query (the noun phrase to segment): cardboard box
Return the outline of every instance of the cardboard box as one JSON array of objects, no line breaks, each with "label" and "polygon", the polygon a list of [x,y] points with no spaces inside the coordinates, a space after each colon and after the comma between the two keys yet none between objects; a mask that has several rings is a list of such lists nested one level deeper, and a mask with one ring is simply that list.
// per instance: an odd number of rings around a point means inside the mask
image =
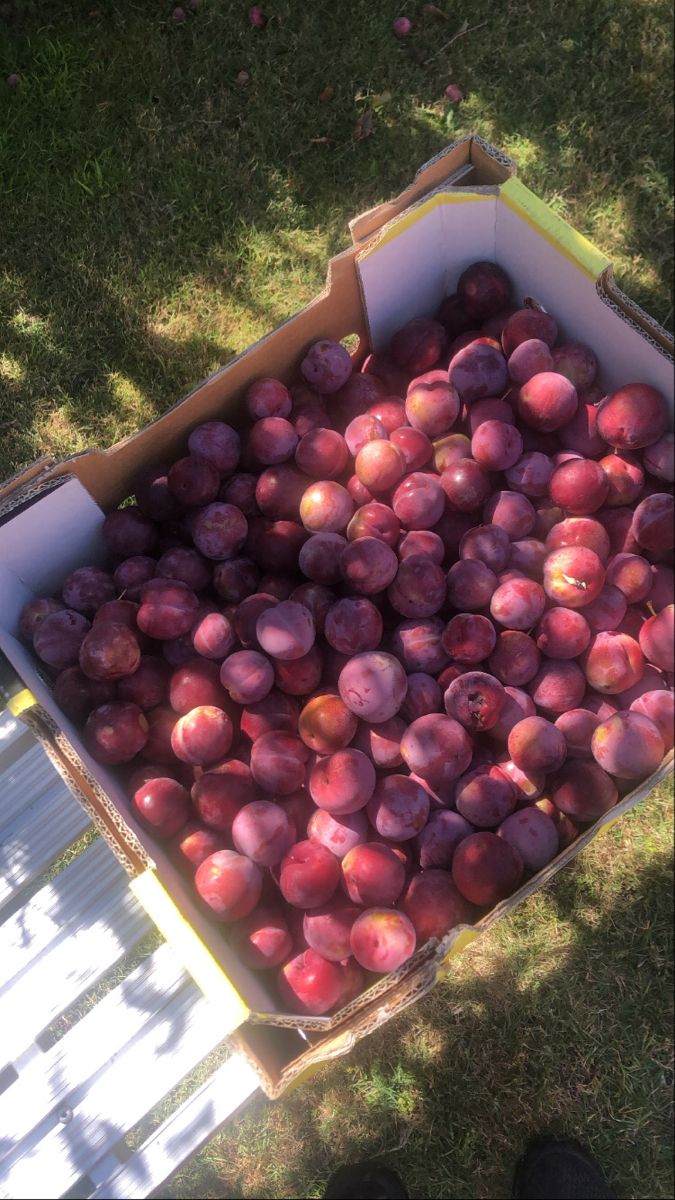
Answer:
[{"label": "cardboard box", "polygon": [[317,338],[357,336],[356,361],[361,361],[368,347],[384,349],[393,330],[415,315],[433,312],[467,265],[481,257],[499,261],[513,278],[516,295],[555,313],[564,337],[590,341],[598,355],[607,389],[634,378],[652,384],[672,399],[672,343],[664,331],[615,287],[609,261],[553,213],[515,178],[513,163],[477,138],[466,138],[421,168],[410,187],[394,200],[359,216],[350,226],[354,245],[330,261],[326,289],[307,307],[203,383],[151,425],[108,450],[96,449],[57,464],[43,459],[0,487],[0,647],[25,685],[12,704],[32,726],[131,876],[134,890],[162,932],[175,944],[198,984],[221,1005],[224,1031],[257,1067],[266,1094],[276,1096],[311,1066],[346,1052],[359,1039],[427,992],[462,948],[548,880],[595,837],[641,799],[671,769],[672,751],[659,770],[512,896],[474,926],[453,930],[441,943],[429,942],[410,960],[332,1017],[299,1017],[278,1012],[275,997],[260,976],[243,968],[229,949],[220,928],[202,915],[191,889],[162,848],[132,819],[119,778],[91,760],[78,731],[56,706],[49,685],[17,636],[18,615],[28,597],[53,591],[74,566],[101,560],[100,530],[104,514],[128,496],[136,471],[145,463],[179,457],[191,428],[216,415],[235,422],[241,395],[249,381],[268,374],[292,383],[302,354]]}]

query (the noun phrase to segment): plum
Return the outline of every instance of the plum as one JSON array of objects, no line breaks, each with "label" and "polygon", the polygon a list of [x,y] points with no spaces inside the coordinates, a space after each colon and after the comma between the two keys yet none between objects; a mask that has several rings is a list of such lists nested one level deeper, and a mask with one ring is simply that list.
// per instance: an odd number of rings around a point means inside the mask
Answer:
[{"label": "plum", "polygon": [[213,853],[199,865],[195,874],[195,888],[214,919],[224,922],[232,922],[248,915],[257,905],[262,892],[263,878],[260,868],[249,859],[228,849]]},{"label": "plum", "polygon": [[672,749],[674,740],[675,714],[675,695],[672,689],[654,689],[646,692],[631,703],[630,710],[645,716],[652,721],[659,731],[663,739],[666,751]]},{"label": "plum", "polygon": [[458,780],[455,793],[455,802],[458,812],[476,828],[493,828],[500,824],[516,807],[517,795],[515,788],[507,776],[496,766],[484,766],[471,770]]},{"label": "plum", "polygon": [[321,757],[317,757],[309,773],[308,786],[312,798],[318,807],[338,816],[351,813],[364,808],[372,796],[376,782],[376,773],[372,762],[362,751],[349,747]]},{"label": "plum", "polygon": [[[329,961],[312,949],[308,949],[291,958],[280,968],[277,977],[277,987],[282,1003],[289,1012],[304,1015],[324,1015],[346,1001],[348,983],[347,979],[348,971],[346,964]],[[362,987],[359,981],[357,991]]]},{"label": "plum", "polygon": [[471,903],[481,907],[491,907],[512,894],[521,882],[524,867],[522,859],[517,849],[495,833],[489,832],[479,832],[471,835],[463,840],[456,849],[452,865],[452,879],[460,894]]},{"label": "plum", "polygon": [[294,907],[302,909],[312,909],[327,904],[333,895],[340,879],[340,864],[337,858],[320,843],[306,840],[294,844],[283,858],[279,870],[279,888],[286,902]]},{"label": "plum", "polygon": [[672,495],[665,493],[657,493],[648,496],[638,504],[634,512],[630,531],[631,535],[640,546],[648,551],[658,552],[673,549],[675,542],[675,501]]},{"label": "plum", "polygon": [[503,684],[518,687],[525,685],[533,678],[539,667],[541,656],[532,637],[522,631],[514,630],[505,630],[498,635],[494,649],[488,660],[489,671]]},{"label": "plum", "polygon": [[564,450],[575,452],[587,458],[597,458],[608,453],[609,448],[597,429],[598,408],[592,392],[579,392],[578,397],[578,408],[573,418],[557,431],[560,444]]},{"label": "plum", "polygon": [[595,762],[574,759],[567,762],[551,779],[549,795],[556,807],[576,822],[588,823],[596,820],[616,804],[618,797],[618,790],[610,775]]},{"label": "plum", "polygon": [[445,548],[442,540],[438,534],[430,530],[411,530],[402,535],[398,544],[398,553],[400,561],[415,555],[424,555],[437,565],[442,565],[445,557]]},{"label": "plum", "polygon": [[104,624],[99,626],[95,624],[82,640],[79,651],[79,665],[84,674],[95,680],[113,680],[132,675],[138,669],[141,659],[141,653],[138,638],[129,628],[120,624]]},{"label": "plum", "polygon": [[549,348],[554,346],[558,335],[557,325],[554,319],[549,313],[528,308],[524,308],[515,311],[508,319],[502,330],[501,339],[505,355],[510,358],[518,345],[525,341],[534,339],[543,341]]},{"label": "plum", "polygon": [[338,687],[343,702],[356,716],[371,723],[377,723],[387,720],[398,712],[403,702],[407,688],[407,680],[403,668],[396,658],[382,651],[372,651],[357,655],[345,665],[339,676]]},{"label": "plum", "polygon": [[464,312],[473,320],[482,321],[508,307],[512,297],[512,283],[505,271],[498,264],[488,261],[478,261],[464,270],[460,276],[457,285],[457,300]]},{"label": "plum", "polygon": [[303,742],[312,750],[320,754],[330,754],[347,746],[354,736],[357,728],[357,719],[336,692],[323,691],[309,698],[300,715],[298,725],[298,732]]},{"label": "plum", "polygon": [[546,772],[557,769],[564,762],[567,752],[567,745],[563,734],[554,724],[540,716],[536,715],[527,717],[513,727],[508,737],[508,752],[514,764],[521,770],[527,772]]},{"label": "plum", "polygon": [[331,606],[326,615],[325,626],[325,636],[330,645],[340,652],[351,655],[376,649],[381,642],[383,627],[382,616],[374,604],[365,597],[345,597]]},{"label": "plum", "polygon": [[657,769],[665,753],[665,743],[657,725],[647,717],[636,711],[629,710],[616,713],[598,726],[593,736],[591,746],[592,754],[598,765],[611,775],[621,780],[641,781]]},{"label": "plum", "polygon": [[559,836],[554,820],[540,809],[533,805],[513,813],[506,817],[497,830],[497,835],[518,851],[526,871],[535,873],[549,863],[559,851]]},{"label": "plum", "polygon": [[[458,686],[470,676],[465,675],[456,680],[448,689],[445,695],[446,709],[448,705],[448,695],[451,694],[451,708],[458,711],[449,711],[447,715],[440,713],[432,713],[418,718],[409,725],[401,741],[401,754],[410,771],[430,783],[433,788],[442,788],[451,783],[466,771],[471,761],[473,749],[471,740],[463,726],[467,721],[466,707],[473,715],[480,702],[476,700],[470,686],[462,692]],[[468,720],[478,720],[470,714]],[[469,697],[468,704],[464,699],[465,695]],[[457,694],[460,701],[454,702]],[[480,674],[473,672],[474,678]]]},{"label": "plum", "polygon": [[293,948],[293,940],[284,916],[273,907],[260,904],[254,910],[234,924],[230,937],[230,943],[240,961],[246,966],[254,970],[268,969],[277,966],[288,958]]},{"label": "plum", "polygon": [[142,585],[140,596],[140,605],[137,615],[138,628],[151,637],[163,641],[179,637],[190,632],[196,619],[199,601],[194,592],[179,580],[170,580],[155,578]]},{"label": "plum", "polygon": [[367,970],[379,973],[386,973],[396,970],[415,952],[416,936],[413,924],[404,913],[386,908],[370,908],[358,916],[352,925],[350,939],[351,950],[357,962]]},{"label": "plum", "polygon": [[425,825],[429,812],[429,797],[419,783],[409,777],[397,774],[393,774],[380,778],[368,803],[368,816],[371,824],[384,839],[397,842],[404,842],[414,838]]},{"label": "plum", "polygon": [[454,680],[447,689],[444,696],[444,704],[447,714],[467,729],[478,732],[490,730],[498,721],[507,698],[503,685],[493,676],[485,672],[469,671]]},{"label": "plum", "polygon": [[519,431],[512,425],[499,420],[485,420],[478,428],[472,437],[471,448],[473,458],[487,471],[505,471],[514,466],[522,456],[523,442]]},{"label": "plum", "polygon": [[443,692],[437,681],[429,674],[422,672],[414,672],[408,675],[408,689],[404,703],[400,711],[404,721],[411,722],[425,715],[441,712]]},{"label": "plum", "polygon": [[253,704],[264,699],[270,691],[275,681],[273,666],[265,655],[253,650],[241,650],[229,655],[222,664],[220,671],[220,681],[235,702],[242,705]]},{"label": "plum", "polygon": [[351,929],[360,911],[358,907],[342,901],[334,901],[329,904],[305,911],[303,922],[303,932],[309,947],[331,962],[340,962],[350,957],[351,953],[350,937]]},{"label": "plum", "polygon": [[582,664],[588,684],[597,692],[610,695],[622,692],[639,682],[644,672],[644,656],[639,643],[626,634],[612,631],[596,633],[583,657]]},{"label": "plum", "polygon": [[61,594],[65,607],[90,616],[105,603],[114,599],[116,594],[115,582],[108,572],[94,566],[87,566],[76,569],[68,576],[62,585]]},{"label": "plum", "polygon": [[596,728],[601,722],[601,717],[585,708],[573,708],[561,714],[555,721],[555,726],[563,733],[567,746],[567,758],[591,758],[591,740]]},{"label": "plum", "polygon": [[259,797],[258,789],[248,766],[236,759],[229,759],[203,772],[193,784],[191,794],[194,807],[201,820],[207,826],[230,838],[234,817],[244,807],[257,801]]},{"label": "plum", "polygon": [[392,608],[405,617],[431,617],[443,607],[446,597],[446,579],[444,571],[425,554],[415,554],[402,559],[394,578],[387,589],[387,595]]},{"label": "plum", "polygon": [[307,824],[307,835],[310,840],[319,842],[337,858],[342,860],[348,852],[356,846],[365,843],[368,838],[369,826],[365,811],[361,810],[336,816],[320,808],[314,810]]},{"label": "plum", "polygon": [[495,627],[487,617],[471,613],[462,613],[452,618],[445,627],[442,638],[442,647],[453,662],[474,665],[480,663],[490,655],[495,648],[497,637]]},{"label": "plum", "polygon": [[544,590],[549,599],[562,606],[574,609],[582,608],[598,597],[604,584],[605,571],[597,554],[583,545],[567,545],[550,553],[545,561],[543,584]]},{"label": "plum", "polygon": [[510,544],[508,534],[499,525],[476,525],[464,534],[460,542],[460,557],[464,560],[468,559],[477,560],[486,565],[493,572],[498,573],[505,568],[509,558],[510,550]]},{"label": "plum", "polygon": [[504,529],[511,539],[517,539],[525,537],[533,530],[536,520],[536,512],[529,498],[523,494],[508,490],[502,490],[493,493],[485,504],[482,515],[484,522],[494,524]]},{"label": "plum", "polygon": [[431,439],[439,437],[451,429],[457,419],[460,409],[459,395],[448,378],[447,371],[433,370],[414,378],[408,387],[405,404],[405,414],[410,425],[414,428],[420,430]]},{"label": "plum", "polygon": [[433,453],[433,447],[428,437],[421,430],[406,426],[401,426],[392,431],[389,436],[391,442],[402,456],[406,472],[412,472],[417,471],[428,463]]},{"label": "plum", "polygon": [[84,730],[85,743],[92,756],[97,762],[108,765],[130,762],[148,743],[149,726],[148,721],[142,711],[137,705],[127,702],[111,702],[94,709],[87,719]]},{"label": "plum", "polygon": [[270,868],[280,862],[294,842],[293,830],[286,814],[280,806],[270,801],[260,800],[245,805],[237,812],[232,825],[232,839],[236,850],[261,866]]},{"label": "plum", "polygon": [[232,722],[226,712],[216,706],[202,705],[191,710],[176,720],[171,736],[171,745],[174,753],[181,761],[196,765],[204,765],[214,763],[225,756],[230,748],[233,738],[233,729]]},{"label": "plum", "polygon": [[261,613],[256,622],[256,637],[261,647],[274,658],[285,660],[295,660],[308,653],[315,641],[315,629],[311,612],[301,604],[287,599],[267,609]]},{"label": "plum", "polygon": [[[66,668],[59,673],[54,686],[54,697],[58,705],[70,718],[79,723],[83,723],[92,710],[115,700],[118,694],[115,682],[106,680],[95,680],[86,676],[79,667],[73,666]],[[133,695],[118,695],[121,700],[129,700],[144,708]],[[136,676],[129,676],[130,681]],[[159,660],[152,659],[153,664]]]},{"label": "plum", "polygon": [[456,609],[469,612],[486,608],[497,586],[497,577],[491,569],[479,560],[466,559],[454,563],[448,573],[446,583],[449,603]]},{"label": "plum", "polygon": [[37,628],[44,618],[54,613],[64,611],[65,605],[60,601],[49,597],[32,599],[25,604],[21,612],[19,626],[22,637],[29,641],[33,641]]},{"label": "plum", "polygon": [[498,624],[510,630],[527,631],[537,624],[544,611],[546,599],[542,586],[534,580],[523,577],[509,580],[500,584],[493,593],[490,603],[490,614]]},{"label": "plum", "polygon": [[639,633],[639,645],[645,657],[650,663],[664,671],[672,672],[674,668],[675,650],[675,605],[670,604],[644,622]]},{"label": "plum", "polygon": [[157,540],[157,529],[155,523],[136,506],[130,505],[114,511],[106,516],[101,529],[103,540],[109,553],[117,559],[121,559],[136,555],[148,555],[153,549]]},{"label": "plum", "polygon": [[652,476],[670,483],[675,480],[675,435],[666,432],[662,437],[644,449],[643,462],[646,469]]},{"label": "plum", "polygon": [[367,907],[375,905],[393,905],[401,894],[405,883],[405,868],[401,861],[389,846],[379,842],[367,842],[356,846],[347,853],[342,860],[342,872],[345,889],[349,898],[353,903]]},{"label": "plum", "polygon": [[473,826],[461,814],[445,809],[440,809],[431,812],[426,824],[417,836],[415,843],[420,866],[423,871],[429,868],[441,868],[446,870],[450,868],[454,852],[458,844],[473,831]]},{"label": "plum", "polygon": [[139,819],[144,827],[163,839],[171,837],[184,827],[190,815],[191,809],[189,792],[178,781],[169,777],[155,777],[147,781],[133,791],[131,798],[132,811]]},{"label": "plum", "polygon": [[304,379],[321,394],[333,394],[345,385],[352,372],[352,363],[348,351],[340,343],[324,339],[313,344],[300,364],[300,370]]},{"label": "plum", "polygon": [[266,792],[287,796],[294,792],[304,784],[309,751],[299,737],[285,730],[271,730],[257,738],[251,747],[251,772],[256,783]]},{"label": "plum", "polygon": [[549,714],[558,714],[579,706],[583,699],[586,688],[586,679],[583,672],[577,663],[568,659],[560,660],[551,657],[544,660],[536,674],[528,685],[528,690],[538,708]]},{"label": "plum", "polygon": [[[510,378],[515,383],[521,385],[525,383],[535,375],[544,372],[549,372],[556,369],[550,348],[547,343],[538,338],[530,338],[518,344],[508,358],[508,370]],[[562,371],[558,373],[566,374]]]},{"label": "plum", "polygon": [[451,505],[458,512],[472,513],[481,508],[491,491],[490,478],[484,469],[473,459],[463,459],[443,470],[441,477],[441,486]]},{"label": "plum", "polygon": [[668,409],[665,399],[661,393],[647,384],[632,383],[623,386],[605,398],[600,404],[598,414],[598,432],[609,445],[620,450],[633,450],[648,446],[658,441],[666,431],[668,423]]},{"label": "plum", "polygon": [[609,488],[609,480],[602,466],[593,460],[580,458],[568,461],[557,467],[549,480],[549,496],[553,503],[568,513],[579,516],[589,515],[597,511],[607,500]]},{"label": "plum", "polygon": [[469,404],[488,397],[499,397],[506,391],[509,381],[506,360],[497,345],[484,338],[479,337],[453,354],[450,360],[448,373],[450,382],[464,404]]},{"label": "plum", "polygon": [[400,743],[407,726],[405,721],[399,716],[395,716],[386,721],[374,724],[360,723],[354,741],[354,745],[368,755],[376,767],[385,768],[393,768],[401,765],[403,760],[400,750]]},{"label": "plum", "polygon": [[458,925],[471,924],[475,919],[475,911],[458,890],[447,869],[426,869],[412,877],[401,901],[401,907],[414,926],[418,945],[422,945],[430,938],[441,938]]},{"label": "plum", "polygon": [[395,366],[405,371],[412,376],[417,376],[431,369],[435,366],[444,350],[446,341],[445,330],[440,323],[428,317],[416,317],[395,332],[391,339],[389,352]]},{"label": "plum", "polygon": [[576,659],[589,645],[591,638],[591,629],[585,616],[579,611],[562,607],[552,607],[544,613],[535,632],[537,648],[547,657],[554,659]]},{"label": "plum", "polygon": [[531,377],[518,391],[517,408],[520,417],[524,424],[542,433],[549,433],[559,429],[573,419],[578,407],[578,397],[574,385],[564,376],[553,371],[545,371]]},{"label": "plum", "polygon": [[82,643],[90,628],[90,623],[83,615],[73,610],[60,608],[43,616],[37,623],[33,623],[33,646],[38,657],[49,666],[58,670],[77,664]]},{"label": "plum", "polygon": [[306,530],[311,533],[327,532],[339,533],[345,530],[354,512],[354,503],[346,488],[332,480],[323,480],[312,483],[303,494],[299,507],[301,521]]}]

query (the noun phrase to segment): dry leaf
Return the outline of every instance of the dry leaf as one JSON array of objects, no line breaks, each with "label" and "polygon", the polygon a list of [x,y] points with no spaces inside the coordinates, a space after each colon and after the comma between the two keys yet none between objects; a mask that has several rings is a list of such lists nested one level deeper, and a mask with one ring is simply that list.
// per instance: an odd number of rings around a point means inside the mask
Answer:
[{"label": "dry leaf", "polygon": [[390,92],[384,92],[384,93],[372,96],[372,104],[375,109],[382,107],[392,99],[392,96]]},{"label": "dry leaf", "polygon": [[334,138],[326,136],[320,136],[322,137],[311,138],[310,141],[311,144],[329,144],[334,142],[336,140]]},{"label": "dry leaf", "polygon": [[352,135],[352,140],[355,141],[361,140],[371,135],[373,131],[374,117],[371,109],[367,109],[360,117],[357,122]]},{"label": "dry leaf", "polygon": [[444,11],[434,4],[424,4],[422,10],[424,15],[445,20],[447,20],[447,15]]},{"label": "dry leaf", "polygon": [[319,96],[319,102],[325,102],[329,101],[332,97],[334,93],[334,89],[331,85],[327,85],[324,89]]}]

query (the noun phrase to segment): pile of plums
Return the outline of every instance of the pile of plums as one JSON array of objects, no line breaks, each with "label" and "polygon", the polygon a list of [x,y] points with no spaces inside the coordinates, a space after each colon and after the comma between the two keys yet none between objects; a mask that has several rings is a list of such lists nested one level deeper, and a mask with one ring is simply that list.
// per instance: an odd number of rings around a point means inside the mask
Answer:
[{"label": "pile of plums", "polygon": [[631,382],[605,395],[590,345],[561,341],[552,314],[515,305],[510,279],[498,265],[482,261],[466,269],[434,318],[421,315],[395,332],[386,354],[372,353],[358,370],[343,345],[326,339],[310,346],[293,387],[273,378],[256,379],[244,393],[245,425],[212,420],[193,429],[179,461],[146,467],[136,479],[134,498],[102,522],[108,566],[81,566],[64,581],[59,597],[31,601],[22,613],[21,632],[54,675],[56,702],[84,731],[85,744],[98,763],[127,765],[130,811],[193,876],[199,904],[225,927],[230,944],[247,968],[274,972],[280,1003],[295,1014],[327,1014],[354,998],[372,978],[400,967],[425,942],[476,918],[510,894],[658,767],[673,742],[673,441],[665,398],[649,384]]}]

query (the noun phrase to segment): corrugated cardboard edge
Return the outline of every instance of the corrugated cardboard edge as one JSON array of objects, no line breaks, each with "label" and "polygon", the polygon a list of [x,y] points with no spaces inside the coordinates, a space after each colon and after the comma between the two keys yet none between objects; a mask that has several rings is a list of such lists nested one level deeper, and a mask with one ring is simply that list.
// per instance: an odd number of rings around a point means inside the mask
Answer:
[{"label": "corrugated cardboard edge", "polygon": [[132,878],[153,865],[152,860],[123,817],[82,761],[68,740],[48,713],[38,704],[22,709],[20,717],[31,730],[59,774],[84,809],[126,873]]},{"label": "corrugated cardboard edge", "polygon": [[[358,215],[348,224],[354,245],[363,242],[442,185],[452,184],[453,174],[468,168],[470,173],[461,177],[468,186],[472,188],[471,173],[478,168],[487,186],[498,184],[507,176],[516,174],[516,165],[514,161],[476,134],[470,134],[448,146],[422,165],[416,172],[412,183],[397,196]],[[461,187],[461,179],[456,181]]]}]

